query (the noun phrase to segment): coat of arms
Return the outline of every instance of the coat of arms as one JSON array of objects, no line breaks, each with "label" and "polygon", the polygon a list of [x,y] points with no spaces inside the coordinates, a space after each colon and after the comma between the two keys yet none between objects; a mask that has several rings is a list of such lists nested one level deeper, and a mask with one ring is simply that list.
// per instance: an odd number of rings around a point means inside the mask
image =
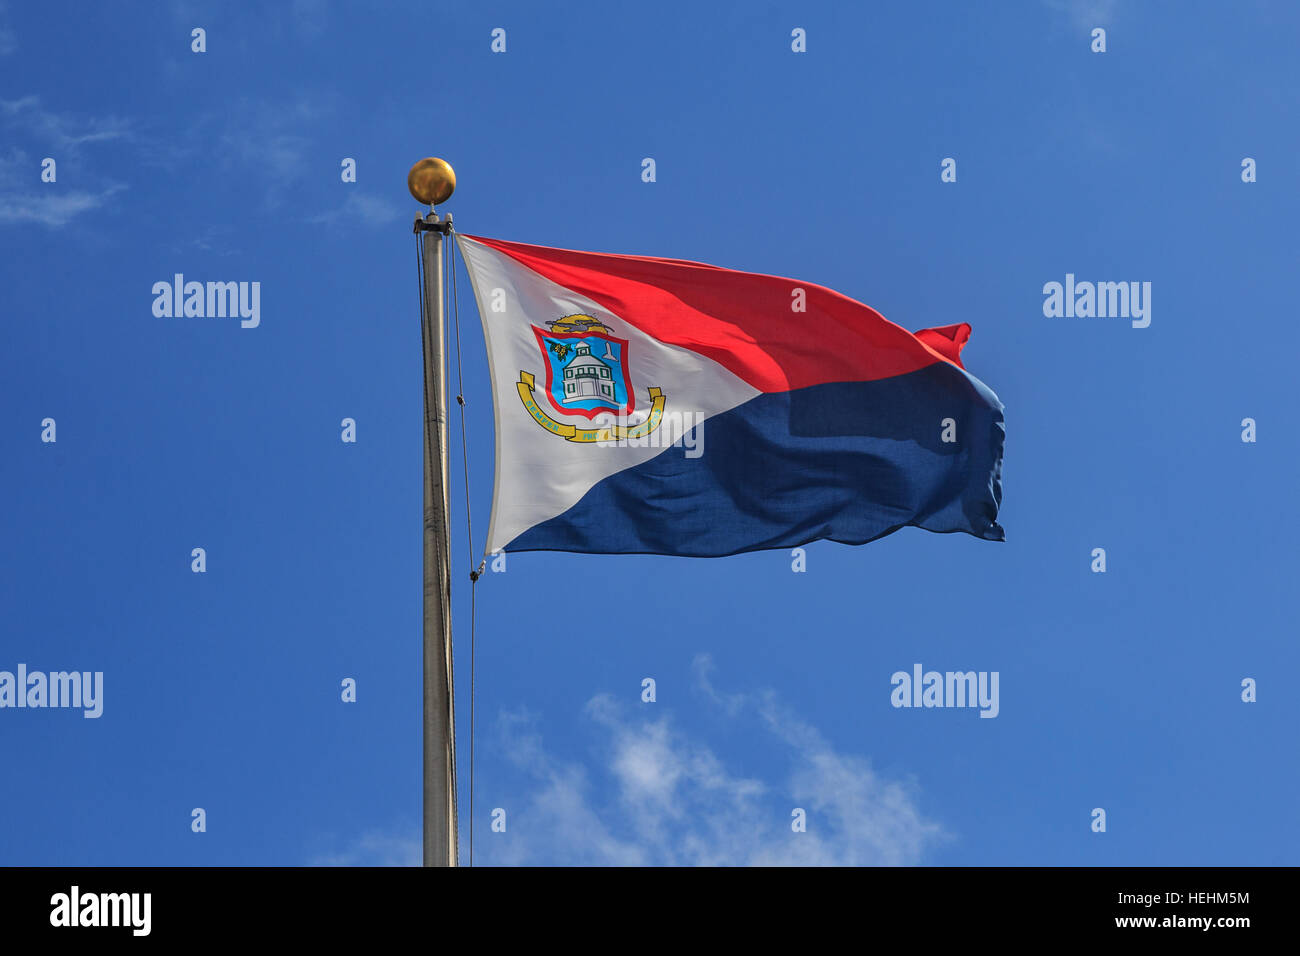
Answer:
[{"label": "coat of arms", "polygon": [[589,315],[573,314],[547,323],[547,330],[532,326],[545,366],[545,396],[550,409],[562,416],[583,419],[581,426],[558,421],[540,407],[534,396],[535,379],[532,373],[522,370],[517,388],[526,410],[542,427],[571,441],[594,442],[644,437],[654,431],[661,421],[665,399],[660,388],[650,387],[651,410],[645,421],[632,425],[603,423],[618,420],[624,422],[635,412],[636,395],[629,373],[627,340],[616,337],[608,326]]}]

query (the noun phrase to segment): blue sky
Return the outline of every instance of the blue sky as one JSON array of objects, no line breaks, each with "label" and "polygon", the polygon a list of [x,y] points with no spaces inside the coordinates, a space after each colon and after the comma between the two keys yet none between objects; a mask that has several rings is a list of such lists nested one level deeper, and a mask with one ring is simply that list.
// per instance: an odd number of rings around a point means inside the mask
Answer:
[{"label": "blue sky", "polygon": [[[1292,435],[1298,131],[1294,52],[1300,14],[1292,4],[1057,2],[995,4],[443,4],[180,4],[151,10],[7,2],[0,14],[0,272],[4,288],[0,448],[0,669],[104,671],[103,717],[53,710],[0,710],[0,864],[263,864],[416,862],[420,820],[421,366],[407,168],[425,154],[448,158],[460,178],[450,209],[463,232],[556,246],[698,260],[830,285],[911,329],[969,321],[966,364],[1007,406],[1002,544],[909,529],[864,547],[812,544],[801,575],[781,550],[716,560],[527,553],[479,582],[477,636],[476,863],[1297,864],[1294,603],[1297,459]],[[464,274],[460,286],[475,547],[481,547],[491,502],[492,412],[482,338]],[[890,707],[891,673],[925,668],[1000,672],[1000,714]],[[154,317],[151,285],[179,272],[193,279],[261,282],[261,323]],[[1042,286],[1065,278],[1152,282],[1152,323],[1044,317]],[[459,436],[453,427],[452,485],[463,855],[468,856],[469,617]],[[562,608],[590,602],[600,626],[570,631]],[[790,832],[791,808],[808,810],[808,833]],[[1107,28],[1107,53],[1089,51],[1092,27]],[[507,809],[507,833],[488,832],[494,807]],[[942,158],[957,159],[957,183],[940,183]],[[193,547],[206,548],[208,572],[190,573]],[[340,182],[342,158],[356,158],[358,182]],[[190,52],[192,28],[207,30],[207,53]],[[807,53],[790,52],[792,28],[807,30]],[[357,443],[340,442],[342,418],[357,420]],[[1257,419],[1258,442],[1241,442],[1242,418]],[[339,701],[343,678],[357,680],[357,703]],[[1239,699],[1245,677],[1258,680],[1258,703]],[[504,55],[488,49],[494,27],[508,31]],[[657,702],[640,702],[642,678],[657,680]],[[1258,182],[1241,182],[1242,158],[1257,160]],[[42,158],[57,160],[57,182],[41,183]],[[190,832],[194,807],[207,810],[207,833]],[[657,183],[641,182],[642,158],[656,159]],[[1089,829],[1094,807],[1107,810],[1107,833]],[[1096,547],[1107,549],[1107,573],[1089,571]],[[40,441],[44,418],[56,419],[57,442]]]}]

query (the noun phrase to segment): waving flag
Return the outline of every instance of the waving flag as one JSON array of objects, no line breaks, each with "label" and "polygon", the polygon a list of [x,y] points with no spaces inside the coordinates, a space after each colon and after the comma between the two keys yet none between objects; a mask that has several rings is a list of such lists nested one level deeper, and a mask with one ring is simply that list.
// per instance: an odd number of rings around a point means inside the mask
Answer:
[{"label": "waving flag", "polygon": [[1004,428],[1001,402],[990,389],[964,369],[959,355],[971,332],[964,324],[909,333],[861,303],[811,283],[676,260],[572,251],[462,235],[457,239],[472,280],[485,333],[493,382],[496,430],[496,478],[488,550],[719,556],[767,548],[791,548],[820,538],[860,545],[906,526],[1004,540],[997,518]]}]

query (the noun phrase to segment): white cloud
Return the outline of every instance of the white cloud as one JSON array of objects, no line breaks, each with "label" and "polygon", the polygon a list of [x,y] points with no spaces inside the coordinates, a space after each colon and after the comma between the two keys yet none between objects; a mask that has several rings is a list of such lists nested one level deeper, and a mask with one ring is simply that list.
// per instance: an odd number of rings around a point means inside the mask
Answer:
[{"label": "white cloud", "polygon": [[[710,683],[710,659],[701,656],[695,663],[696,689],[723,706],[719,710],[730,722],[747,718],[765,733],[774,772],[767,781],[735,772],[704,742],[677,728],[670,716],[641,716],[663,705],[621,707],[610,695],[596,695],[584,709],[601,745],[590,770],[578,762],[557,760],[545,747],[535,718],[522,711],[501,714],[498,738],[524,784],[522,792],[494,792],[490,799],[507,810],[505,834],[490,831],[492,805],[478,800],[475,856],[478,865],[906,865],[920,863],[929,849],[948,838],[940,825],[923,817],[912,786],[877,775],[865,757],[838,752],[817,729],[797,718],[773,693],[721,694]],[[417,829],[369,832],[341,851],[316,856],[314,865],[419,865],[422,845]],[[797,806],[807,811],[807,832],[792,832],[790,811]],[[462,803],[461,865],[469,863],[466,808]]]},{"label": "white cloud", "polygon": [[[13,31],[5,23],[0,23],[0,56],[9,56],[17,50],[17,39]],[[7,4],[0,2],[0,20],[8,20]]]},{"label": "white cloud", "polygon": [[[218,114],[206,114],[196,121],[196,128],[218,123],[221,160],[227,168],[261,187],[264,207],[273,211],[288,202],[301,200],[299,186],[309,178],[314,164],[309,136],[327,111],[308,97],[301,95],[294,99],[275,102],[266,99],[243,100]],[[182,159],[193,147],[177,151],[175,159]],[[186,139],[193,144],[196,138],[192,135]]]},{"label": "white cloud", "polygon": [[12,149],[7,155],[0,155],[0,224],[35,223],[49,227],[61,227],[81,215],[102,207],[111,196],[125,188],[122,184],[112,183],[96,192],[82,190],[62,191],[52,184],[41,184],[39,180],[41,169],[40,164],[22,151]]},{"label": "white cloud", "polygon": [[1044,0],[1048,7],[1069,17],[1076,28],[1086,29],[1101,27],[1110,28],[1118,0]]},{"label": "white cloud", "polygon": [[349,191],[347,198],[335,208],[312,217],[308,221],[314,224],[335,225],[358,225],[374,227],[390,224],[398,218],[400,211],[394,203],[373,195],[357,191],[355,186],[346,186]]},{"label": "white cloud", "polygon": [[298,33],[305,37],[313,39],[319,37],[324,31],[330,11],[327,3],[323,0],[295,0],[292,4],[292,19]]},{"label": "white cloud", "polygon": [[238,160],[241,165],[259,170],[277,193],[301,178],[304,169],[308,144],[305,137],[286,131],[273,122],[262,119],[254,119],[246,126],[232,124],[222,136],[223,147],[231,157]]},{"label": "white cloud", "polygon": [[[88,190],[84,179],[80,187],[68,190],[61,183],[45,184],[40,182],[41,164],[23,151],[12,148],[8,154],[0,157],[0,225],[34,223],[53,228],[64,226],[79,216],[104,206],[110,197],[126,187],[94,176]],[[83,146],[132,137],[130,124],[116,117],[84,118],[45,109],[36,95],[12,100],[0,100],[0,123],[8,138],[16,138],[13,131],[40,150],[36,155],[59,159],[78,154]]]},{"label": "white cloud", "polygon": [[67,151],[72,151],[85,144],[130,138],[132,134],[130,122],[115,116],[98,117],[81,117],[70,113],[53,111],[43,108],[39,97],[30,95],[14,100],[0,100],[0,115],[8,125],[17,126],[44,145]]},{"label": "white cloud", "polygon": [[420,866],[422,861],[422,841],[419,833],[394,835],[373,831],[364,834],[341,851],[329,852],[318,855],[309,860],[308,865],[317,866]]},{"label": "white cloud", "polygon": [[196,227],[169,245],[170,252],[184,254],[194,250],[217,256],[229,256],[239,251],[238,244],[235,240],[238,234],[229,224],[209,223]]},{"label": "white cloud", "polygon": [[59,194],[49,193],[0,191],[0,223],[11,224],[30,222],[52,227],[63,226],[78,216],[103,206],[108,197],[123,187],[115,186],[99,193],[90,193],[77,191]]},{"label": "white cloud", "polygon": [[[533,785],[509,803],[506,835],[482,832],[477,855],[480,864],[637,865],[893,865],[918,863],[930,847],[944,838],[941,826],[923,817],[911,786],[879,776],[864,757],[837,752],[814,727],[798,719],[769,692],[755,695],[720,695],[709,682],[707,657],[697,663],[698,688],[711,698],[726,703],[723,711],[730,720],[752,715],[775,746],[771,751],[782,766],[768,781],[733,772],[708,745],[677,728],[670,716],[629,716],[607,695],[590,700],[587,711],[605,745],[594,782],[582,766],[554,759],[546,751],[532,719],[522,714],[505,714],[502,728],[509,758]],[[790,811],[797,806],[808,811],[808,832],[792,833]]]}]

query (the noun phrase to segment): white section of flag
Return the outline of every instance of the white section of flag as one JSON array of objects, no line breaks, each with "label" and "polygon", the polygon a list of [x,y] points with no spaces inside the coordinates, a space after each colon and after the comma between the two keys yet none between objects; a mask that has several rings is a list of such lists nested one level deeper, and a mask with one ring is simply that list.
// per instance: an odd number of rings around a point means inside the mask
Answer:
[{"label": "white section of flag", "polygon": [[[489,246],[457,234],[457,242],[469,272],[485,334],[493,390],[496,436],[494,498],[486,551],[500,551],[527,529],[565,513],[601,480],[652,459],[666,450],[656,441],[650,448],[577,443],[553,434],[537,423],[523,404],[516,388],[522,370],[535,376],[534,400],[556,420],[583,427],[592,425],[588,418],[559,414],[546,399],[547,361],[540,349],[532,327],[548,330],[547,322],[581,312],[609,325],[615,337],[627,340],[629,379],[636,396],[632,424],[644,417],[652,404],[647,389],[659,386],[665,397],[665,419],[674,412],[692,424],[729,410],[757,396],[760,392],[706,356],[658,341],[591,300],[539,274]],[[504,304],[504,311],[492,311],[495,303]]]}]

